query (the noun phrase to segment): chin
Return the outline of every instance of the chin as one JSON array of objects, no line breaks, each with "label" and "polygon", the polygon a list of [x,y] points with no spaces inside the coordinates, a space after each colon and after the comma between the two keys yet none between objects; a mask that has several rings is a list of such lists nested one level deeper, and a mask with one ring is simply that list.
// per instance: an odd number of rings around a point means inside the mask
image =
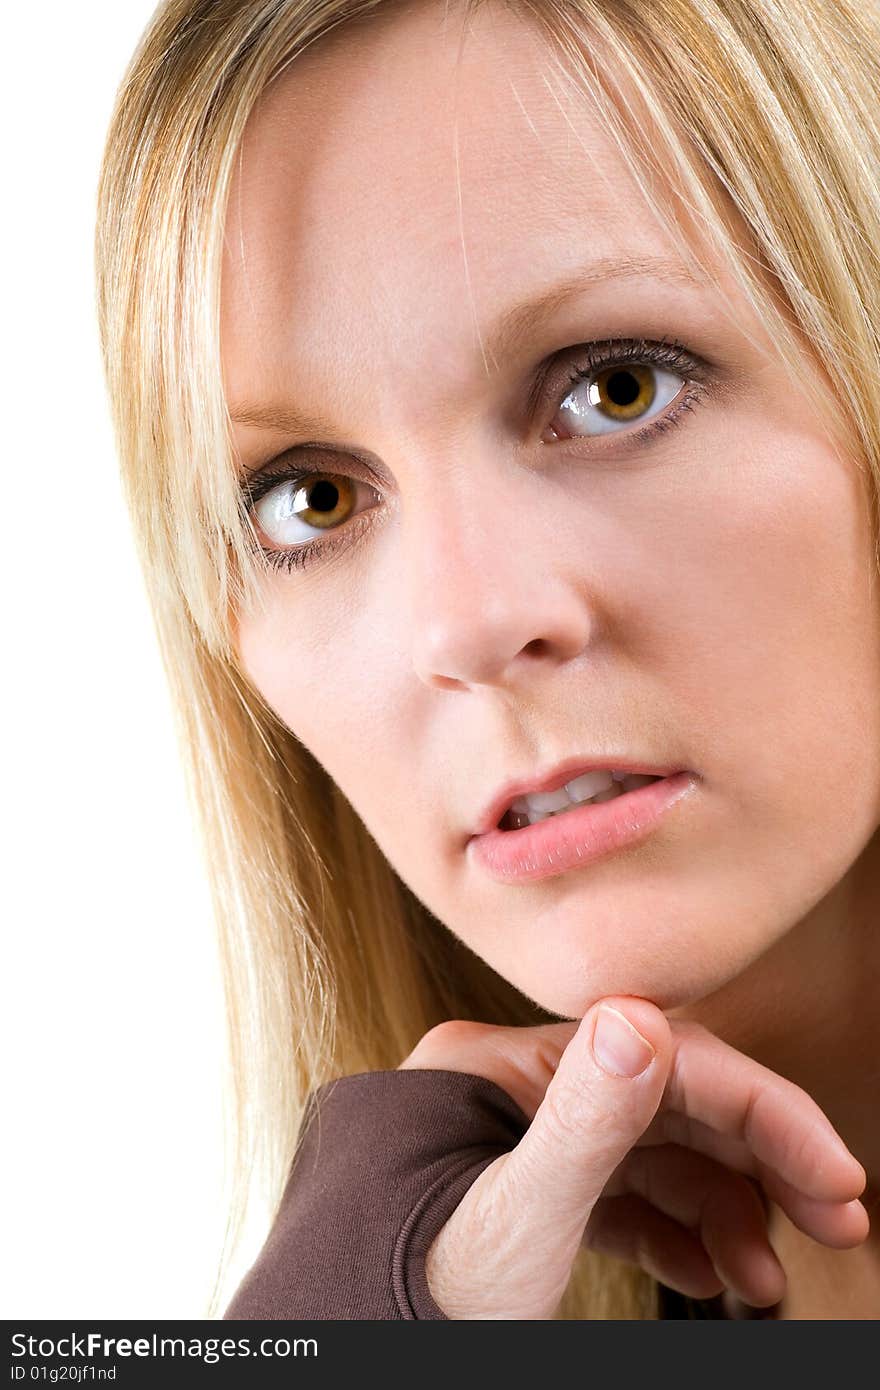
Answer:
[{"label": "chin", "polygon": [[606,957],[598,963],[592,955],[572,956],[574,967],[563,974],[554,969],[552,974],[538,970],[523,974],[522,962],[514,972],[495,966],[518,990],[542,1008],[562,1019],[573,1020],[581,1018],[599,999],[615,995],[631,996],[647,999],[664,1012],[693,1006],[717,992],[747,969],[749,957],[735,959],[707,943],[704,953],[679,949],[665,951],[655,943],[616,961]]}]

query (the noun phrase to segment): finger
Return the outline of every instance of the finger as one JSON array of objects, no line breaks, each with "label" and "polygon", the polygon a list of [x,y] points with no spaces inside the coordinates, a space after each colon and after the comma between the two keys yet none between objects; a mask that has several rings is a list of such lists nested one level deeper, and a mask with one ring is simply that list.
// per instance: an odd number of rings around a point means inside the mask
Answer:
[{"label": "finger", "polygon": [[524,1027],[491,1025],[475,1020],[446,1020],[428,1031],[398,1068],[455,1070],[483,1076],[501,1086],[517,1103],[531,1122],[534,1116],[565,1048],[578,1028],[580,1020]]},{"label": "finger", "polygon": [[580,1020],[551,1024],[511,1027],[492,1025],[481,1039],[480,1072],[497,1081],[517,1102],[529,1120],[533,1119],[564,1051],[577,1030]]},{"label": "finger", "polygon": [[679,1111],[723,1134],[745,1142],[758,1160],[777,1172],[784,1181],[810,1197],[821,1201],[848,1202],[863,1192],[867,1179],[864,1168],[846,1147],[823,1112],[806,1091],[723,1042],[701,1025],[687,1019],[672,1021],[675,1040],[673,1062],[659,1111]]},{"label": "finger", "polygon": [[711,1298],[724,1291],[724,1285],[699,1239],[636,1193],[600,1198],[594,1206],[581,1241],[586,1246],[638,1266],[667,1286],[696,1299]]},{"label": "finger", "polygon": [[[528,1130],[508,1156],[500,1174],[504,1195],[514,1209],[537,1213],[559,1247],[579,1243],[590,1212],[612,1173],[653,1117],[660,1102],[671,1058],[671,1032],[665,1014],[646,999],[615,995],[588,1010],[563,1053]],[[611,1024],[613,1039],[596,1027],[601,1020]],[[619,1055],[616,1061],[606,1049],[615,1039]],[[651,1045],[645,1051],[643,1038]]]},{"label": "finger", "polygon": [[732,1135],[723,1134],[700,1121],[677,1111],[659,1111],[638,1142],[638,1147],[657,1147],[670,1143],[689,1148],[721,1163],[725,1166],[746,1176],[757,1177],[763,1167],[745,1141]]},{"label": "finger", "polygon": [[870,1231],[870,1221],[863,1203],[857,1199],[845,1203],[824,1202],[808,1197],[782,1180],[771,1170],[767,1170],[762,1179],[765,1189],[770,1197],[799,1229],[817,1241],[836,1249],[854,1248],[864,1241]]},{"label": "finger", "polygon": [[863,1204],[856,1199],[845,1202],[824,1202],[808,1197],[779,1177],[775,1170],[758,1160],[744,1141],[717,1132],[701,1122],[676,1112],[658,1113],[636,1146],[653,1150],[664,1144],[664,1135],[674,1142],[714,1159],[729,1168],[756,1180],[767,1197],[775,1202],[804,1233],[832,1248],[852,1248],[863,1241],[869,1231],[869,1219]]},{"label": "finger", "polygon": [[757,1306],[771,1306],[784,1296],[786,1284],[785,1273],[767,1236],[767,1212],[761,1196],[752,1180],[731,1171],[709,1157],[674,1144],[647,1149],[633,1149],[614,1176],[613,1187],[636,1192],[688,1230],[702,1243],[719,1277],[743,1302]]}]

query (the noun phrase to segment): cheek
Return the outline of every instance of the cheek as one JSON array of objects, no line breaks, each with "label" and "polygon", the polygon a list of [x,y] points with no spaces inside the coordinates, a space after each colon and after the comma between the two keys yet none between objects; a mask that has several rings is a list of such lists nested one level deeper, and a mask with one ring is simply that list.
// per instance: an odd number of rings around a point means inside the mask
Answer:
[{"label": "cheek", "polygon": [[406,703],[406,673],[385,612],[370,608],[360,615],[351,597],[318,586],[309,595],[293,597],[281,587],[262,614],[239,619],[234,636],[242,671],[269,707],[334,780],[371,829],[382,833],[385,826],[394,844],[401,838],[399,808],[412,784],[412,759],[406,749],[419,746],[417,715]]},{"label": "cheek", "polygon": [[828,892],[861,853],[880,824],[880,613],[869,507],[864,484],[856,470],[812,434],[792,429],[769,434],[773,448],[732,448],[723,470],[730,482],[687,552],[686,588],[677,598],[687,623],[679,635],[689,660],[678,667],[686,700],[685,725],[693,730],[693,755],[706,780],[706,811],[700,839],[703,863],[746,902],[759,902],[787,926]]},{"label": "cheek", "polygon": [[332,678],[330,669],[338,666],[331,642],[319,643],[309,624],[304,627],[299,610],[279,585],[280,594],[271,597],[264,612],[240,618],[235,631],[235,641],[240,663],[248,680],[281,721],[311,750],[313,735],[320,733],[322,721],[332,717],[333,701],[327,693],[338,689],[338,673]]},{"label": "cheek", "polygon": [[313,684],[309,663],[301,654],[295,656],[281,614],[271,612],[267,615],[239,622],[236,635],[236,645],[241,666],[250,683],[284,724],[295,730],[303,710],[309,707],[309,690]]},{"label": "cheek", "polygon": [[778,807],[805,845],[816,839],[823,826],[846,823],[858,840],[876,816],[880,764],[880,627],[869,510],[859,477],[838,458],[807,435],[779,435],[773,451],[744,462],[738,489],[705,533],[696,558],[706,578],[695,605],[688,610],[695,623],[688,635],[702,708],[695,702],[694,715],[706,743],[707,768],[755,815]]},{"label": "cheek", "polygon": [[852,814],[853,788],[863,814],[874,814],[880,765],[880,613],[867,489],[861,475],[816,433],[792,423],[782,426],[765,412],[751,412],[741,426],[724,430],[724,450],[689,460],[649,535],[639,536],[640,569],[626,591],[621,622],[644,695],[643,729],[655,702],[657,739],[665,739],[731,803],[753,814],[784,807],[806,832],[826,815]]},{"label": "cheek", "polygon": [[311,748],[312,736],[318,735],[325,721],[333,724],[338,707],[348,701],[353,719],[358,717],[361,692],[372,675],[356,613],[356,597],[333,577],[319,572],[314,579],[298,575],[268,579],[262,607],[239,616],[234,635],[240,662],[251,683],[280,718]]}]

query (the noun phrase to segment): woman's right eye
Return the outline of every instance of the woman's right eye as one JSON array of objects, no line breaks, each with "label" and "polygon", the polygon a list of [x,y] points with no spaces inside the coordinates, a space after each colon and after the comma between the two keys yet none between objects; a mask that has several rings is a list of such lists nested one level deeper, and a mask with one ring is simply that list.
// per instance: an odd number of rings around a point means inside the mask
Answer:
[{"label": "woman's right eye", "polygon": [[325,543],[317,538],[314,533],[336,531],[353,516],[359,515],[358,498],[375,497],[375,488],[348,475],[308,470],[286,476],[264,476],[252,489],[252,495],[259,490],[263,494],[252,502],[251,512],[271,546],[310,548],[317,544],[323,549]]}]

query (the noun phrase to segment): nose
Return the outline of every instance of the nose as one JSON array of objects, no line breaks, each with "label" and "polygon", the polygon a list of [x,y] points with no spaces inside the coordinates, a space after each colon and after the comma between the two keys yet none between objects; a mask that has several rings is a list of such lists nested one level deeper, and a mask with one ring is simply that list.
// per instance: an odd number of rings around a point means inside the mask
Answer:
[{"label": "nose", "polygon": [[485,460],[482,454],[455,471],[436,469],[429,484],[403,508],[405,575],[414,670],[428,686],[449,690],[483,685],[510,686],[533,675],[536,663],[560,663],[579,657],[594,637],[599,618],[572,545],[570,524],[567,550],[560,530],[559,497],[540,474]]}]

